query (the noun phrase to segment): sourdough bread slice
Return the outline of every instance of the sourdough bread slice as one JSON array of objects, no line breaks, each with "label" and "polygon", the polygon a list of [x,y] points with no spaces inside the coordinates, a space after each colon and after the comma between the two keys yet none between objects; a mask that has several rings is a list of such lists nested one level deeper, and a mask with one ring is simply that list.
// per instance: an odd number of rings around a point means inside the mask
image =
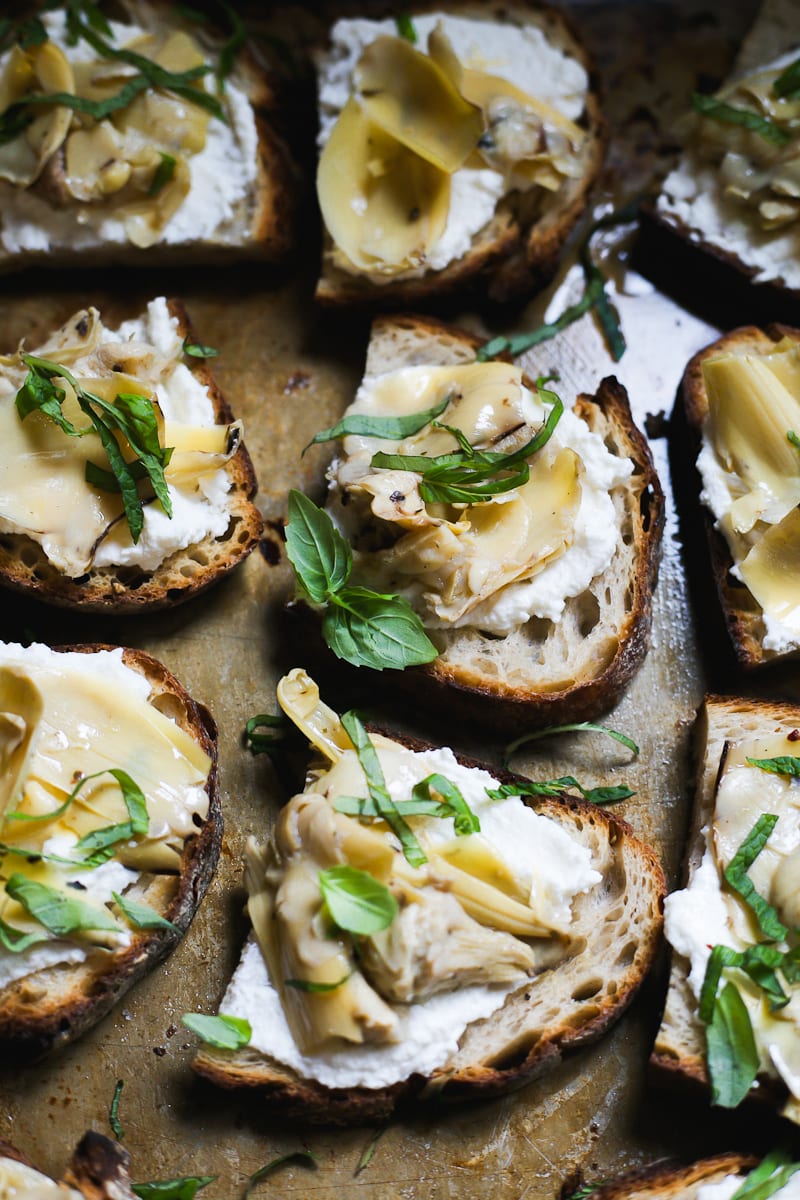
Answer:
[{"label": "sourdough bread slice", "polygon": [[[217,730],[211,715],[158,660],[141,650],[123,649],[122,664],[144,677],[150,687],[149,703],[189,736],[211,761],[204,789],[208,797],[208,816],[193,822],[193,831],[185,837],[178,874],[142,872],[124,895],[135,902],[149,906],[173,925],[152,929],[131,929],[129,945],[90,951],[81,962],[53,964],[11,981],[0,989],[0,1055],[6,1064],[36,1059],[76,1039],[105,1015],[118,999],[141,977],[174,949],[193,917],[207,889],[218,860],[222,835],[222,820],[217,781]],[[114,647],[98,645],[61,648],[65,652],[91,655]]]},{"label": "sourdough bread slice", "polygon": [[[602,381],[595,395],[579,395],[573,411],[597,434],[611,453],[634,463],[628,482],[612,489],[616,538],[609,565],[583,591],[569,599],[559,620],[533,617],[503,637],[473,628],[425,629],[441,654],[432,664],[393,674],[393,681],[430,707],[445,708],[454,703],[466,717],[504,727],[528,727],[589,718],[613,706],[643,661],[647,649],[664,517],[663,496],[646,439],[633,423],[626,392],[613,376]],[[419,315],[376,318],[368,350],[365,377],[372,377],[411,366],[472,364],[481,340],[462,330]]]},{"label": "sourdough bread slice", "polygon": [[[434,1],[414,6],[414,13],[437,12],[484,21],[505,28],[537,27],[553,47],[583,66],[589,78],[584,110],[577,121],[587,134],[578,154],[579,170],[575,177],[566,178],[554,193],[537,186],[529,191],[508,191],[498,200],[492,218],[472,236],[469,249],[440,269],[426,268],[377,283],[365,274],[343,270],[333,262],[331,239],[326,232],[321,275],[315,298],[326,306],[409,306],[458,295],[469,289],[482,299],[503,303],[544,288],[554,274],[565,242],[587,205],[589,193],[602,168],[608,135],[600,105],[599,86],[590,57],[569,18],[555,8],[533,2],[481,4],[471,0],[459,0],[454,4],[439,4]],[[537,62],[530,61],[531,94],[535,94]]]},{"label": "sourdough bread slice", "polygon": [[[709,695],[698,715],[695,730],[696,790],[684,868],[683,887],[688,886],[701,866],[705,850],[705,833],[714,813],[717,781],[728,744],[755,737],[777,734],[790,735],[800,727],[800,707],[788,703]],[[673,949],[666,1003],[650,1061],[654,1078],[665,1086],[690,1088],[703,1095],[709,1092],[705,1028],[699,1018],[697,1000],[689,982],[689,959]],[[779,1108],[786,1098],[786,1088],[774,1077],[761,1072],[748,1097]]]},{"label": "sourdough bread slice", "polygon": [[[169,607],[195,597],[236,567],[256,547],[263,528],[262,516],[253,501],[257,488],[252,462],[245,446],[240,443],[234,455],[223,464],[229,483],[224,502],[230,520],[221,536],[206,535],[202,540],[170,553],[156,568],[145,570],[133,564],[122,566],[92,566],[86,575],[75,578],[68,577],[49,560],[40,544],[23,533],[0,531],[0,584],[51,604],[94,612],[135,613]],[[228,425],[235,419],[206,361],[190,358],[192,375],[205,391],[213,407],[215,424]],[[185,308],[178,299],[167,301],[168,314],[177,324],[177,336],[190,344],[197,341]],[[87,311],[75,315],[78,325],[87,319]]]},{"label": "sourdough bread slice", "polygon": [[[53,1195],[54,1200],[128,1200],[136,1200],[129,1174],[130,1156],[120,1143],[90,1129],[82,1138],[75,1150],[58,1189],[55,1183],[36,1169],[31,1161],[10,1144],[0,1140],[0,1194],[9,1198],[31,1196],[41,1197]],[[15,1164],[21,1164],[25,1174],[21,1177],[15,1173]],[[4,1184],[10,1189],[5,1191]]]},{"label": "sourdough bread slice", "polygon": [[756,1159],[745,1154],[732,1152],[713,1156],[685,1165],[668,1162],[662,1162],[630,1171],[619,1177],[605,1182],[591,1192],[599,1200],[697,1200],[699,1189],[707,1185],[718,1183],[732,1175],[743,1175],[756,1165]]},{"label": "sourdough bread slice", "polygon": [[[730,637],[741,665],[749,669],[797,657],[799,649],[782,652],[764,647],[764,639],[767,632],[762,608],[742,580],[731,573],[734,562],[730,549],[723,535],[715,527],[713,514],[706,508],[706,528],[712,572]],[[800,329],[773,323],[763,330],[755,326],[746,326],[733,330],[700,351],[690,360],[683,375],[679,393],[684,406],[688,423],[695,436],[694,454],[699,451],[709,406],[702,370],[705,361],[721,354],[738,353],[753,355],[769,355],[785,336],[800,342]]]},{"label": "sourdough bread slice", "polygon": [[[207,145],[188,159],[192,175],[190,192],[164,227],[155,245],[139,247],[127,238],[112,210],[105,225],[94,216],[99,202],[81,203],[64,191],[64,146],[54,154],[31,190],[0,180],[0,273],[31,267],[60,268],[71,266],[149,265],[156,254],[159,267],[194,264],[225,264],[246,260],[279,260],[292,248],[298,174],[274,120],[282,102],[275,79],[246,47],[238,51],[225,89],[218,93],[225,120],[212,115]],[[136,30],[159,37],[180,31],[194,38],[214,75],[223,46],[222,38],[198,22],[180,17],[175,7],[157,0],[131,0],[121,6],[124,19],[114,27],[116,38],[106,38],[95,29],[92,37],[105,39],[115,50],[137,36]],[[82,41],[75,61],[87,58],[87,45]],[[58,17],[47,16],[48,28],[57,33]],[[68,61],[72,58],[68,38],[64,46]],[[129,38],[124,31],[128,23],[135,27]],[[98,58],[104,65],[109,60],[98,51]],[[173,119],[173,139],[179,122]],[[63,30],[56,35],[64,43]]]},{"label": "sourdough bread slice", "polygon": [[[587,891],[577,893],[572,902],[572,918],[555,958],[544,956],[533,977],[513,987],[500,1008],[484,1019],[468,1024],[453,1055],[427,1077],[418,1074],[384,1087],[329,1087],[259,1051],[248,1047],[234,1052],[202,1046],[192,1066],[200,1076],[224,1088],[252,1090],[269,1108],[309,1123],[344,1124],[381,1120],[409,1103],[467,1101],[491,1097],[513,1090],[554,1068],[567,1055],[601,1037],[629,1005],[650,968],[659,945],[664,878],[654,851],[634,837],[630,827],[604,809],[567,795],[564,799],[532,798],[524,800],[533,811],[558,824],[575,842],[591,851],[593,867],[603,878]],[[430,743],[392,733],[392,739],[414,752],[433,749]],[[491,772],[504,784],[521,781],[509,772]],[[461,765],[470,769],[483,766],[474,760],[456,756]]]}]

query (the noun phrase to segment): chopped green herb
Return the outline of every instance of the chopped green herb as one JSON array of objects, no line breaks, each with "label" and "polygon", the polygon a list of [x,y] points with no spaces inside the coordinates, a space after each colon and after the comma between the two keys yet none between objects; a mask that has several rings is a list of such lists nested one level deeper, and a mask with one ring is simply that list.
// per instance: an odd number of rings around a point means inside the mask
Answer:
[{"label": "chopped green herb", "polygon": [[74,848],[79,852],[90,851],[88,861],[92,860],[98,851],[102,855],[122,841],[127,841],[136,836],[145,836],[149,829],[149,819],[144,795],[133,779],[123,770],[114,768],[83,777],[82,783],[107,773],[112,775],[120,785],[125,805],[129,815],[128,821],[96,829],[81,837]]},{"label": "chopped green herb", "polygon": [[789,65],[776,79],[773,84],[773,93],[779,97],[793,100],[800,92],[800,58]]},{"label": "chopped green herb", "polygon": [[360,413],[346,415],[334,426],[319,432],[303,449],[303,455],[312,445],[352,435],[368,436],[393,440],[401,440],[418,432],[429,424],[447,408],[452,399],[449,394],[438,404],[426,410],[401,416],[376,416]]},{"label": "chopped green herb", "polygon": [[121,1142],[124,1138],[124,1133],[119,1120],[119,1109],[122,1091],[124,1086],[124,1080],[117,1080],[109,1111],[109,1124],[116,1139]]},{"label": "chopped green herb", "polygon": [[411,17],[407,14],[401,14],[395,17],[395,22],[398,35],[408,41],[412,44],[416,44],[418,40],[417,32]]},{"label": "chopped green herb", "polygon": [[781,940],[786,937],[788,930],[780,920],[776,911],[765,899],[758,894],[747,872],[766,844],[778,820],[777,814],[762,814],[734,856],[724,873],[724,879],[752,911],[763,933],[768,937],[775,940]]},{"label": "chopped green herb", "polygon": [[187,1013],[182,1016],[181,1020],[184,1026],[206,1043],[217,1048],[233,1050],[237,1050],[249,1044],[252,1034],[250,1023],[245,1019],[218,1013],[216,1016],[197,1013]]},{"label": "chopped green herb", "polygon": [[[432,799],[395,800],[395,806],[402,817],[427,816],[439,818],[456,817],[456,810],[448,804]],[[334,801],[333,806],[335,810],[344,814],[364,818],[378,818],[383,819],[380,811],[371,798],[367,797],[339,796]]]},{"label": "chopped green herb", "polygon": [[281,713],[276,715],[270,714],[258,714],[250,718],[246,723],[244,736],[245,746],[255,755],[266,753],[271,756],[276,753],[283,747],[288,729],[288,724],[285,716]]},{"label": "chopped green herb", "polygon": [[611,737],[625,746],[635,755],[639,755],[639,748],[633,740],[623,733],[593,722],[582,722],[548,727],[525,734],[511,742],[505,747],[504,756],[506,761],[523,745],[535,740],[566,732],[599,732]]},{"label": "chopped green herb", "polygon": [[182,344],[183,353],[188,356],[200,359],[206,359],[218,356],[220,351],[210,346],[191,341],[187,335]]},{"label": "chopped green herb", "polygon": [[23,874],[13,873],[6,883],[6,893],[13,899],[17,900],[30,915],[52,933],[61,938],[80,931],[101,931],[120,932],[120,927],[107,910],[70,896],[59,890],[27,878]]},{"label": "chopped green herb", "polygon": [[791,134],[769,118],[750,110],[730,105],[714,97],[693,92],[691,102],[693,110],[703,116],[724,124],[739,126],[755,133],[773,145],[783,146],[790,140]]},{"label": "chopped green herb", "polygon": [[193,1200],[198,1192],[216,1180],[217,1176],[205,1177],[182,1177],[169,1180],[152,1181],[132,1184],[131,1189],[140,1200]]},{"label": "chopped green herb", "polygon": [[260,1168],[249,1177],[242,1196],[242,1200],[247,1200],[256,1186],[265,1178],[280,1168],[291,1163],[295,1163],[311,1168],[316,1168],[318,1163],[318,1156],[311,1152],[302,1150],[289,1153],[276,1158]]},{"label": "chopped green herb", "polygon": [[800,777],[800,757],[792,756],[780,756],[767,759],[746,758],[747,765],[756,767],[767,772],[794,777]]},{"label": "chopped green herb", "polygon": [[490,799],[499,800],[512,796],[559,796],[570,791],[578,792],[586,801],[599,805],[605,805],[620,802],[636,794],[625,785],[619,785],[585,789],[574,776],[566,776],[555,780],[543,781],[527,781],[501,785],[496,789],[485,789]]},{"label": "chopped green herb", "polygon": [[432,800],[432,791],[441,795],[446,804],[454,813],[454,829],[457,836],[467,836],[481,831],[480,820],[470,809],[459,788],[444,776],[438,773],[433,773],[415,785],[412,791],[413,800]]},{"label": "chopped green herb", "polygon": [[583,1184],[569,1195],[565,1200],[585,1200],[605,1184],[606,1180],[601,1180],[596,1182]]},{"label": "chopped green herb", "polygon": [[399,812],[388,790],[377,752],[361,720],[353,710],[342,715],[341,722],[353,745],[365,776],[370,797],[384,819],[400,842],[405,857],[412,867],[419,867],[428,860],[413,833]]},{"label": "chopped green herb", "polygon": [[759,1056],[748,1011],[735,985],[729,981],[717,997],[712,1018],[706,1027],[707,1060],[713,1104],[727,1108],[736,1107],[746,1096],[755,1080],[759,1066]]},{"label": "chopped green herb", "polygon": [[724,945],[715,945],[710,954],[701,990],[698,1012],[701,1021],[707,1025],[712,1019],[723,968],[738,967],[753,980],[764,992],[768,999],[771,1011],[775,1011],[785,1006],[790,1001],[775,972],[784,966],[785,954],[773,945],[757,944],[740,953]]},{"label": "chopped green herb", "polygon": [[180,933],[179,928],[147,904],[136,902],[116,892],[112,892],[113,898],[127,920],[136,928],[141,930],[160,929],[168,929]]},{"label": "chopped green herb", "polygon": [[216,1],[224,13],[231,27],[231,33],[221,48],[218,59],[216,74],[217,84],[223,92],[225,88],[225,82],[232,72],[235,64],[236,57],[246,41],[247,33],[244,23],[234,7],[223,0]]},{"label": "chopped green herb", "polygon": [[150,197],[157,195],[172,179],[174,175],[177,162],[176,158],[172,155],[166,153],[160,152],[160,162],[154,173],[150,186],[147,193]]},{"label": "chopped green herb", "polygon": [[351,978],[352,971],[337,981],[327,983],[300,979],[288,979],[284,980],[284,985],[307,993],[316,994],[322,994],[329,993],[338,989]]},{"label": "chopped green herb", "polygon": [[774,1150],[767,1154],[760,1164],[752,1170],[731,1198],[731,1200],[767,1200],[786,1185],[788,1181],[800,1168],[800,1162],[792,1163],[789,1153],[783,1150]]},{"label": "chopped green herb", "polygon": [[0,918],[0,946],[10,953],[22,953],[35,944],[48,939],[48,935],[40,931],[26,933],[13,927]]},{"label": "chopped green herb", "polygon": [[361,936],[368,936],[387,928],[394,920],[398,911],[397,901],[387,887],[368,873],[348,865],[339,865],[319,871],[320,890],[332,920],[342,930]]},{"label": "chopped green herb", "polygon": [[381,1128],[375,1132],[367,1144],[360,1157],[354,1173],[354,1178],[364,1171],[370,1164],[375,1154],[379,1140],[383,1137],[386,1132],[386,1128]]}]

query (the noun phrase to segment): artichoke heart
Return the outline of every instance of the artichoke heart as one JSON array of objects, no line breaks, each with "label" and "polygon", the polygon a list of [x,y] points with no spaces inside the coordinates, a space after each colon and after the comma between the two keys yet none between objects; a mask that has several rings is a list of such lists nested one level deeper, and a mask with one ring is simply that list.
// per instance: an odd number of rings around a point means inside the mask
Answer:
[{"label": "artichoke heart", "polygon": [[[73,113],[65,106],[37,106],[32,111],[32,118],[19,134],[0,146],[0,177],[17,186],[26,188],[36,181],[46,164],[61,147],[70,128]],[[49,40],[42,44],[25,51],[16,46],[12,49],[0,79],[0,114],[10,106],[23,103],[27,94],[67,93],[74,94],[75,89],[72,69],[62,50]]]},{"label": "artichoke heart", "polygon": [[779,522],[800,500],[800,457],[787,438],[787,432],[800,429],[800,347],[794,344],[790,348],[770,355],[727,354],[708,359],[703,364],[703,378],[709,403],[708,434],[723,467],[741,480],[744,493],[735,500],[730,511],[730,522],[735,533],[748,533],[758,521]]},{"label": "artichoke heart", "polygon": [[354,266],[386,275],[424,264],[427,253],[443,234],[449,209],[450,176],[397,141],[370,120],[355,97],[349,98],[322,153],[317,174],[318,195],[324,221],[338,251]]},{"label": "artichoke heart", "polygon": [[321,701],[318,686],[304,670],[296,667],[280,680],[277,689],[277,696],[281,709],[293,723],[330,762],[337,762],[345,750],[351,748],[350,739],[343,727],[337,713]]},{"label": "artichoke heart", "polygon": [[765,613],[777,620],[796,636],[800,634],[800,509],[794,507],[777,525],[772,525],[764,532],[739,565],[739,572],[743,581]]},{"label": "artichoke heart", "polygon": [[365,49],[353,72],[354,94],[368,119],[400,143],[441,170],[451,174],[460,168],[476,147],[483,132],[483,122],[479,108],[463,99],[446,75],[432,59],[414,48],[407,40],[381,35]]},{"label": "artichoke heart", "polygon": [[6,667],[0,667],[0,832],[5,816],[18,802],[44,706],[42,695],[35,683],[19,671]]}]

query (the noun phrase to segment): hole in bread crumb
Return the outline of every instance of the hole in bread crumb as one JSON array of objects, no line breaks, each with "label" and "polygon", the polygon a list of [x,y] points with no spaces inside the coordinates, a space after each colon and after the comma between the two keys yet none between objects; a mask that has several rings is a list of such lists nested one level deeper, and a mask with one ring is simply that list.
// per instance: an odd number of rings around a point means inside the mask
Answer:
[{"label": "hole in bread crumb", "polygon": [[580,598],[580,605],[578,621],[578,630],[581,637],[588,637],[597,625],[600,619],[600,610],[597,598],[590,592],[586,592]]},{"label": "hole in bread crumb", "polygon": [[488,1061],[487,1065],[499,1071],[511,1070],[524,1064],[529,1055],[540,1039],[540,1034],[527,1032],[521,1041],[505,1049],[497,1058]]},{"label": "hole in bread crumb", "polygon": [[599,978],[592,979],[583,981],[571,994],[573,1000],[580,1002],[593,998],[601,991],[604,985],[603,980]]},{"label": "hole in bread crumb", "polygon": [[619,966],[624,967],[630,966],[634,960],[637,947],[635,942],[628,942],[620,951],[617,956],[616,962]]}]

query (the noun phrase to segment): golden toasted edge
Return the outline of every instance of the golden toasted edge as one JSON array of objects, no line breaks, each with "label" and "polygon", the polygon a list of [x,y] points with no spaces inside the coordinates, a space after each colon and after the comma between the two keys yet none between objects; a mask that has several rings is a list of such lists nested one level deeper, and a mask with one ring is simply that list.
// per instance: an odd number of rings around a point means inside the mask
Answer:
[{"label": "golden toasted edge", "polygon": [[[666,888],[663,870],[653,849],[636,838],[629,824],[604,809],[573,796],[563,799],[528,797],[523,801],[536,812],[578,826],[587,821],[602,829],[619,862],[641,865],[649,890],[638,932],[638,944],[631,959],[615,977],[615,995],[598,1003],[594,997],[588,1000],[580,1020],[572,1013],[570,1019],[555,1025],[533,1043],[527,1053],[506,1068],[477,1066],[453,1071],[444,1066],[427,1078],[418,1074],[386,1088],[330,1088],[301,1076],[257,1052],[255,1060],[243,1052],[229,1052],[201,1045],[191,1068],[206,1081],[227,1089],[245,1088],[258,1095],[258,1103],[309,1124],[342,1125],[386,1119],[408,1104],[473,1101],[513,1091],[555,1067],[563,1057],[598,1039],[627,1009],[649,971],[661,942],[663,900]],[[383,729],[374,729],[416,752],[433,748],[431,742]],[[541,980],[526,980],[504,1003],[517,1000]],[[457,753],[457,759],[464,767],[489,769],[485,763]],[[490,769],[501,782],[518,782],[522,778],[506,770]],[[503,1007],[480,1023],[486,1029],[503,1012]],[[576,956],[592,954],[590,942]],[[547,971],[540,977],[545,987]]]},{"label": "golden toasted edge", "polygon": [[[330,265],[324,252],[322,269],[315,294],[317,302],[332,307],[391,305],[405,307],[451,297],[468,286],[495,303],[505,303],[542,289],[555,274],[562,249],[584,209],[605,157],[609,134],[601,109],[599,76],[575,26],[566,14],[548,5],[518,0],[514,5],[461,2],[443,7],[455,15],[472,16],[514,25],[539,24],[551,40],[578,60],[588,72],[589,86],[585,110],[579,121],[589,133],[584,148],[584,171],[579,179],[567,180],[559,190],[557,200],[549,201],[532,221],[521,216],[515,193],[500,200],[492,220],[474,236],[470,251],[441,270],[425,271],[421,277],[378,284]],[[414,5],[415,13],[443,8],[434,0]]]},{"label": "golden toasted edge", "polygon": [[[702,859],[704,850],[703,828],[711,819],[715,801],[715,788],[706,786],[708,742],[711,721],[726,721],[731,729],[737,729],[741,714],[754,715],[770,724],[783,722],[800,729],[800,704],[710,693],[706,695],[697,714],[693,736],[693,753],[695,761],[695,794],[680,887],[685,888]],[[673,1090],[690,1091],[699,1096],[708,1097],[709,1081],[706,1063],[703,1029],[696,1015],[697,1002],[688,985],[688,961],[670,948],[670,969],[665,1011],[673,1005],[681,1009],[692,1026],[695,1044],[685,1043],[678,1048],[664,1044],[661,1031],[665,1029],[663,1015],[649,1060],[650,1075],[656,1084]],[[769,1076],[759,1075],[757,1088],[751,1089],[745,1102],[753,1101],[776,1106],[785,1091],[780,1082]],[[716,768],[710,775],[716,781]]]},{"label": "golden toasted edge", "polygon": [[719,1182],[727,1176],[747,1172],[755,1166],[758,1160],[752,1156],[735,1152],[715,1155],[686,1165],[670,1161],[658,1163],[630,1171],[597,1187],[592,1193],[593,1200],[695,1200],[697,1189],[702,1185]]},{"label": "golden toasted edge", "polygon": [[[799,650],[781,654],[763,648],[763,639],[765,632],[761,607],[743,583],[731,575],[733,559],[724,537],[714,526],[713,514],[705,508],[705,522],[712,572],[730,637],[741,665],[747,669],[757,668],[775,661],[785,661],[800,656]],[[708,400],[703,382],[702,365],[706,359],[726,352],[770,353],[785,335],[800,342],[800,328],[779,324],[769,324],[763,330],[755,326],[745,326],[735,329],[702,349],[687,364],[679,389],[688,423],[696,438],[694,457],[699,452],[703,425],[708,414]]]},{"label": "golden toasted edge", "polygon": [[[0,584],[53,605],[91,612],[133,614],[172,606],[194,598],[223,577],[248,556],[257,545],[263,531],[263,519],[253,499],[257,491],[255,471],[244,442],[224,468],[232,482],[227,501],[231,523],[223,538],[209,538],[172,554],[151,573],[119,567],[94,568],[79,581],[64,576],[49,563],[41,547],[26,535],[0,533]],[[204,359],[189,368],[208,390],[218,424],[230,424],[234,416]],[[168,301],[169,313],[178,320],[178,330],[181,337],[196,341],[193,328],[183,303],[175,298]]]},{"label": "golden toasted edge", "polygon": [[[196,701],[163,664],[142,650],[125,648],[122,662],[146,677],[151,686],[151,702],[173,719],[210,757],[211,765],[205,789],[209,798],[208,816],[185,842],[179,876],[155,876],[147,897],[150,903],[161,901],[160,913],[178,929],[132,930],[130,945],[106,956],[107,969],[81,964],[79,968],[56,966],[31,974],[0,989],[0,1062],[13,1063],[34,1060],[74,1040],[103,1017],[134,983],[173,949],[191,922],[213,876],[220,853],[223,826],[217,776],[217,729],[208,709]],[[53,648],[61,652],[93,653],[116,648],[105,643]]]}]

